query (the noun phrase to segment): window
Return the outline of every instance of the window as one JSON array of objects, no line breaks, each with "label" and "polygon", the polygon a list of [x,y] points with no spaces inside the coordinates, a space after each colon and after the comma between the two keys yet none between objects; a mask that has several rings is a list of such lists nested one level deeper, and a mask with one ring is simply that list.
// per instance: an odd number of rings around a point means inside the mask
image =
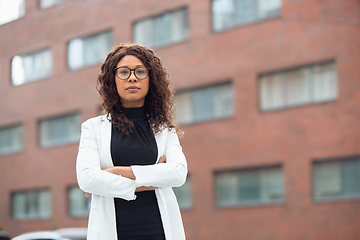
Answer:
[{"label": "window", "polygon": [[229,117],[233,115],[233,100],[232,83],[226,83],[219,85],[211,86],[203,88],[185,91],[180,92],[176,94],[175,99],[175,110],[176,120],[181,124],[186,124],[208,120],[224,118]]},{"label": "window", "polygon": [[103,61],[111,48],[112,42],[112,35],[110,31],[109,31],[87,37],[81,38],[77,38],[70,41],[68,47],[68,66],[70,70],[74,70],[93,65],[103,62]]},{"label": "window", "polygon": [[215,173],[216,203],[219,206],[232,206],[244,204],[251,204],[274,203],[282,202],[284,193],[283,179],[283,175],[281,167],[271,167],[267,168],[251,169]]},{"label": "window", "polygon": [[49,8],[53,6],[57,5],[66,1],[68,0],[40,0],[40,8],[42,9]]},{"label": "window", "polygon": [[90,198],[85,197],[85,193],[77,186],[73,186],[68,188],[68,203],[69,209],[68,207],[69,215],[72,216],[88,216],[90,209]]},{"label": "window", "polygon": [[212,0],[212,12],[213,30],[216,32],[221,31],[238,26],[243,25],[262,20],[268,18],[279,16],[280,12],[281,4],[281,0]]},{"label": "window", "polygon": [[54,118],[41,120],[39,124],[40,126],[40,143],[41,147],[48,147],[65,144],[69,143],[73,143],[78,141],[80,136],[80,114],[70,114],[72,115],[67,115]]},{"label": "window", "polygon": [[16,192],[12,194],[12,215],[14,219],[24,219],[45,218],[49,218],[51,215],[51,195],[49,190],[37,190],[33,191],[26,191]]},{"label": "window", "polygon": [[313,169],[314,198],[317,199],[324,199],[322,200],[347,197],[360,197],[360,157],[359,157],[342,160],[314,162]]},{"label": "window", "polygon": [[30,54],[19,56],[15,56],[12,60],[12,81],[13,85],[17,86],[25,83],[45,78],[50,76],[52,71],[52,55],[50,49],[46,49]]},{"label": "window", "polygon": [[271,110],[313,103],[333,100],[337,98],[337,82],[334,62],[328,62],[326,63],[316,64],[291,70],[268,74],[260,76],[260,106],[261,110]]},{"label": "window", "polygon": [[187,17],[188,13],[187,8],[183,8],[178,10],[164,13],[164,14],[142,20],[135,22],[133,31],[134,37],[134,42],[143,45],[150,47],[158,47],[175,43],[182,41],[188,38],[188,21]]},{"label": "window", "polygon": [[0,155],[13,153],[21,151],[23,146],[22,139],[23,132],[21,124],[16,126],[12,126],[0,129]]},{"label": "window", "polygon": [[177,198],[177,201],[179,205],[180,209],[188,209],[192,207],[191,187],[191,180],[189,176],[188,175],[186,182],[180,187],[174,187],[173,189],[175,194]]},{"label": "window", "polygon": [[22,17],[25,13],[25,1],[23,0],[0,0],[0,25],[13,21]]}]

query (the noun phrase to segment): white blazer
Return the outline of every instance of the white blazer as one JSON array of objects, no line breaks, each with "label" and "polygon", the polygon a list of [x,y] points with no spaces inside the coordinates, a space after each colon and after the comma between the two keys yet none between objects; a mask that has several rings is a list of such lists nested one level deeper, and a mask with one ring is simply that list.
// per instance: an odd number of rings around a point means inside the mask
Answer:
[{"label": "white blazer", "polygon": [[135,188],[141,186],[151,186],[158,187],[155,191],[165,234],[166,240],[184,240],[185,236],[180,212],[176,198],[171,187],[178,187],[185,183],[187,172],[187,163],[181,147],[176,133],[165,128],[155,137],[158,149],[158,161],[161,156],[166,157],[166,163],[141,166],[130,166],[137,180],[134,180],[106,172],[102,170],[113,166],[110,150],[111,130],[111,123],[107,120],[105,114],[85,121],[81,126],[81,136],[77,158],[76,167],[77,178],[79,186],[84,192],[92,193],[92,198],[88,226],[88,240],[117,240],[115,208],[114,205],[114,197],[121,198],[131,201],[136,198]]}]

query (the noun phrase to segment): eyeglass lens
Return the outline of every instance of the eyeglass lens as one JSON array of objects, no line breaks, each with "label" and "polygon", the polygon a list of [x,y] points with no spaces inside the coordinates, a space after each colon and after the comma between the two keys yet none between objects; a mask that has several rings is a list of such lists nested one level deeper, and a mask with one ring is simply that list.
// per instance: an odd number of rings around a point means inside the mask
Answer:
[{"label": "eyeglass lens", "polygon": [[129,78],[131,74],[131,71],[135,71],[134,72],[136,78],[141,80],[146,78],[148,76],[149,72],[149,71],[147,68],[143,67],[139,67],[134,69],[130,69],[125,67],[121,67],[117,69],[117,75],[120,79],[125,80]]}]

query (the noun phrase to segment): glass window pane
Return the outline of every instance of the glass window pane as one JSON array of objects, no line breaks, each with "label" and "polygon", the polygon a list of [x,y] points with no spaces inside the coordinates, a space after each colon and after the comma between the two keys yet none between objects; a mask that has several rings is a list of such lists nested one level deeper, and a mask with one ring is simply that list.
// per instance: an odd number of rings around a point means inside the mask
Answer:
[{"label": "glass window pane", "polygon": [[260,78],[260,100],[261,108],[262,110],[273,109],[279,108],[285,106],[284,96],[283,79],[283,75],[279,73],[280,74],[275,74],[267,76],[264,76]]},{"label": "glass window pane", "polygon": [[171,32],[171,42],[176,42],[181,41],[187,38],[188,36],[187,8],[182,10],[176,11],[172,13],[172,18],[170,30]]},{"label": "glass window pane", "polygon": [[68,63],[71,70],[77,69],[84,65],[84,47],[83,40],[78,38],[76,39],[74,39],[69,42],[68,51]]},{"label": "glass window pane", "polygon": [[51,75],[52,69],[52,54],[49,48],[38,52],[26,55],[20,56],[15,56],[12,61],[12,81],[15,86],[20,85],[24,83],[45,78]]},{"label": "glass window pane", "polygon": [[213,97],[214,103],[213,102],[214,107],[214,117],[217,118],[229,117],[233,115],[233,98],[232,85],[230,84],[222,84],[224,85],[215,86],[214,89],[214,99]]},{"label": "glass window pane", "polygon": [[236,15],[235,6],[234,0],[213,0],[212,3],[212,12],[213,28],[216,32],[220,30],[225,29],[234,25],[234,19]]},{"label": "glass window pane", "polygon": [[180,209],[187,209],[191,208],[192,204],[191,191],[191,187],[190,178],[188,177],[185,183],[180,187],[174,187],[173,189],[177,199]]},{"label": "glass window pane", "polygon": [[239,25],[247,23],[254,22],[257,18],[257,1],[251,0],[236,0],[235,2],[236,16],[234,24]]},{"label": "glass window pane", "polygon": [[336,74],[335,75],[334,63],[327,63],[329,64],[324,64],[314,65],[313,68],[313,72],[314,100],[317,101],[321,101],[335,99],[337,95]]},{"label": "glass window pane", "polygon": [[278,202],[283,199],[284,191],[284,186],[282,172],[282,167],[273,167],[271,168],[263,168],[242,170],[235,172],[229,172],[219,173],[215,175],[216,179],[216,203],[220,206],[227,206],[243,204],[260,204],[265,203]]},{"label": "glass window pane", "polygon": [[314,167],[314,193],[315,197],[336,196],[341,194],[341,172],[340,163],[338,162],[328,162],[324,163],[316,163]]},{"label": "glass window pane", "polygon": [[153,22],[151,18],[136,22],[134,26],[134,42],[135,42],[141,45],[147,46],[151,46],[151,43],[154,42],[152,35],[153,29]]},{"label": "glass window pane", "polygon": [[68,115],[40,121],[40,145],[43,147],[48,147],[61,144],[72,143],[78,141],[80,136],[80,114],[71,114],[73,115]]},{"label": "glass window pane", "polygon": [[24,16],[25,12],[25,1],[23,0],[0,0],[0,25],[13,21]]},{"label": "glass window pane", "polygon": [[240,187],[240,200],[245,202],[248,201],[259,201],[261,200],[260,189],[261,189],[260,172],[259,170],[254,170],[250,171],[245,171],[240,173],[239,183]]},{"label": "glass window pane", "polygon": [[27,203],[26,201],[27,209],[27,217],[30,218],[37,218],[38,216],[39,207],[38,196],[37,192],[28,192],[27,195]]},{"label": "glass window pane", "polygon": [[264,201],[275,200],[279,200],[283,198],[284,192],[282,169],[280,168],[269,168],[271,169],[266,169],[262,171],[261,176],[262,174],[262,193],[261,193],[263,202]]},{"label": "glass window pane", "polygon": [[50,191],[46,190],[42,191],[39,191],[38,194],[38,217],[41,218],[49,218],[51,215],[51,196]]},{"label": "glass window pane", "polygon": [[213,27],[214,31],[220,31],[236,26],[242,25],[261,20],[265,18],[277,16],[280,14],[281,0],[212,0],[212,13]]},{"label": "glass window pane", "polygon": [[26,194],[22,192],[18,192],[20,193],[15,193],[13,194],[12,203],[12,213],[14,218],[17,219],[22,219],[26,218],[27,214],[26,207]]},{"label": "glass window pane", "polygon": [[167,13],[153,19],[154,35],[154,39],[153,46],[159,46],[164,45],[171,42],[171,26],[172,14],[168,13]]},{"label": "glass window pane", "polygon": [[40,191],[36,190],[34,191],[18,192],[13,194],[12,201],[12,214],[15,219],[21,219],[42,218],[49,218],[51,215],[51,196],[49,190],[42,190]]},{"label": "glass window pane", "polygon": [[194,90],[193,93],[193,113],[192,111],[194,121],[201,121],[208,120],[212,119],[214,115],[213,106],[213,97],[214,95],[212,86],[207,88]]},{"label": "glass window pane", "polygon": [[221,174],[216,174],[215,182],[216,194],[216,203],[220,206],[229,206],[238,204],[239,200],[238,198],[239,196],[239,182],[238,175],[234,173],[219,173]]},{"label": "glass window pane", "polygon": [[176,120],[177,120],[179,124],[184,124],[192,122],[192,96],[191,92],[184,92],[182,93],[176,94],[175,99],[175,112]]},{"label": "glass window pane", "polygon": [[203,88],[199,89],[190,90],[176,94],[174,101],[175,101],[175,108],[176,120],[181,124],[203,121],[220,118],[231,117],[234,113],[233,101],[234,103],[232,85],[230,82],[225,84],[217,85]]},{"label": "glass window pane", "polygon": [[22,150],[22,137],[23,133],[22,126],[11,126],[13,127],[8,127],[1,129],[0,130],[0,154],[6,154],[18,152]]},{"label": "glass window pane", "polygon": [[59,4],[68,0],[40,0],[40,8],[43,9],[51,7]]},{"label": "glass window pane", "polygon": [[287,104],[291,106],[292,105],[296,105],[305,103],[309,102],[309,88],[306,68],[302,68],[297,70],[288,72],[284,75],[286,75],[286,90]]},{"label": "glass window pane", "polygon": [[260,106],[262,110],[269,110],[306,104],[322,101],[329,101],[337,98],[337,83],[334,62],[317,64],[295,70],[263,75],[259,78]]},{"label": "glass window pane", "polygon": [[89,214],[90,206],[90,198],[86,198],[84,192],[76,186],[74,187],[69,188],[68,196],[69,204],[69,214],[72,216],[86,216]]},{"label": "glass window pane", "polygon": [[70,41],[68,47],[68,63],[69,69],[74,70],[84,67],[89,66],[103,62],[108,52],[111,48],[111,32],[105,32],[103,33],[84,38],[77,38]]},{"label": "glass window pane", "polygon": [[178,10],[169,12],[153,17],[138,21],[134,25],[134,42],[151,47],[157,47],[174,43],[186,39],[188,36],[187,11],[188,10],[183,8]]},{"label": "glass window pane", "polygon": [[281,6],[281,0],[258,0],[258,14],[259,18],[263,18],[272,16],[276,16],[279,15],[279,11]]},{"label": "glass window pane", "polygon": [[359,195],[360,193],[360,162],[357,158],[352,160],[347,160],[343,162],[342,163],[342,173],[343,185],[342,183],[343,191],[343,195]]}]

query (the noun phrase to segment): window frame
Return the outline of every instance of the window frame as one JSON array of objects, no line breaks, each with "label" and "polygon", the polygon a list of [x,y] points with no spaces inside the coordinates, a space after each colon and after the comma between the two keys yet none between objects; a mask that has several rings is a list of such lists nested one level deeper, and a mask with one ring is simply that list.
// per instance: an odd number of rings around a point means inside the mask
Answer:
[{"label": "window frame", "polygon": [[[71,213],[70,194],[70,190],[74,188],[78,188],[81,192],[82,191],[79,187],[78,184],[70,184],[72,185],[68,185],[66,189],[66,194],[67,212],[67,216],[71,218],[84,218],[89,216],[91,205],[91,197],[87,198],[88,202],[88,209],[86,214],[78,214],[80,215],[73,214]],[[85,192],[84,195],[85,199],[86,198],[85,196]]]},{"label": "window frame", "polygon": [[24,17],[26,13],[26,0],[22,0],[23,7],[23,11],[19,16],[19,17],[3,23],[0,23],[0,26],[13,22]]},{"label": "window frame", "polygon": [[52,8],[59,5],[64,3],[68,1],[70,0],[62,0],[62,2],[56,3],[53,4],[47,7],[42,7],[41,4],[42,0],[38,0],[38,9],[42,10],[46,10],[47,9]]},{"label": "window frame", "polygon": [[[37,127],[38,141],[38,146],[42,149],[47,149],[55,147],[68,145],[78,143],[80,139],[81,129],[80,130],[82,120],[82,116],[80,111],[73,111],[75,112],[70,112],[53,116],[45,117],[38,119]],[[61,143],[55,143],[47,144],[44,146],[42,145],[41,132],[41,123],[45,121],[48,121],[57,119],[62,118],[68,117],[70,116],[76,116],[79,118],[79,122],[77,139],[74,138],[74,140],[69,141]]]},{"label": "window frame", "polygon": [[[214,206],[218,209],[223,209],[243,207],[272,206],[276,206],[285,204],[286,200],[286,190],[285,173],[283,164],[274,164],[272,165],[259,166],[251,167],[245,167],[232,169],[216,170],[213,173],[214,179],[213,177],[214,201]],[[260,179],[260,189],[264,188],[262,180],[264,172],[270,169],[278,169],[281,171],[282,187],[282,198],[278,200],[265,201],[261,198],[258,200],[254,200],[242,201],[239,197],[236,199],[236,203],[226,204],[218,204],[216,183],[217,179],[216,178],[218,174],[222,174],[226,173],[239,178],[242,172],[259,171]],[[261,196],[261,189],[260,194]]]},{"label": "window frame", "polygon": [[[11,84],[13,87],[17,87],[34,82],[38,82],[39,81],[48,79],[52,77],[54,68],[54,58],[52,50],[50,46],[46,47],[44,47],[36,50],[34,51],[19,55],[16,55],[11,58],[10,68],[10,76]],[[13,76],[13,62],[15,57],[19,57],[23,59],[25,57],[33,55],[41,54],[45,52],[48,51],[50,55],[51,62],[50,63],[49,74],[32,79],[24,79],[23,83],[17,84],[14,83]]]},{"label": "window frame", "polygon": [[[46,187],[42,188],[37,188],[33,189],[19,190],[11,191],[10,194],[10,216],[12,220],[17,221],[41,220],[47,220],[52,218],[53,214],[53,198],[51,189],[49,187]],[[36,194],[37,201],[38,201],[40,192],[46,192],[48,193],[50,198],[49,201],[49,216],[44,217],[40,216],[27,216],[18,218],[14,216],[14,196],[17,194],[26,194],[27,199],[29,194]],[[39,212],[36,213],[39,215]],[[38,205],[40,204],[37,202]],[[29,213],[26,214],[29,215]]]},{"label": "window frame", "polygon": [[157,49],[170,46],[188,41],[190,38],[190,28],[189,13],[190,13],[189,8],[187,5],[183,5],[178,7],[164,11],[154,14],[144,17],[134,20],[131,25],[132,37],[132,42],[135,42],[135,25],[139,22],[149,20],[153,22],[155,18],[156,19],[167,14],[171,14],[178,11],[185,10],[186,10],[187,16],[186,20],[187,24],[187,35],[181,40],[175,41],[173,42],[171,41],[167,43],[163,44],[157,44],[149,46],[146,46],[153,49]]},{"label": "window frame", "polygon": [[214,0],[210,0],[210,18],[211,32],[214,34],[220,33],[232,30],[238,28],[248,26],[254,24],[260,23],[271,20],[277,19],[282,17],[283,1],[281,0],[280,7],[278,12],[277,15],[259,18],[257,18],[253,21],[247,22],[245,23],[233,24],[220,30],[215,30],[214,27],[214,23],[213,4]]},{"label": "window frame", "polygon": [[[216,121],[221,120],[233,118],[235,115],[235,99],[236,95],[234,87],[234,82],[231,80],[226,80],[228,81],[224,81],[215,83],[208,85],[195,87],[193,88],[189,88],[178,90],[175,91],[174,100],[174,108],[175,106],[174,112],[176,115],[176,95],[181,94],[188,94],[192,95],[194,93],[207,90],[209,89],[215,91],[213,90],[217,88],[215,87],[220,87],[228,85],[230,85],[231,89],[231,101],[232,99],[231,113],[228,114],[224,116],[215,116],[216,107],[212,105],[212,116],[208,118],[199,120],[194,118],[193,114],[194,110],[194,108],[192,107],[190,110],[192,119],[190,121],[182,123],[175,119],[181,126],[185,126],[200,123],[212,121]],[[193,100],[192,99],[190,105],[194,106]],[[211,97],[215,97],[214,93]]]},{"label": "window frame", "polygon": [[24,151],[24,125],[21,123],[15,123],[10,125],[0,126],[0,133],[3,130],[14,128],[20,127],[21,135],[21,146],[17,149],[6,152],[1,152],[1,149],[0,152],[0,156],[4,156],[7,155],[20,153]]},{"label": "window frame", "polygon": [[176,189],[180,189],[182,187],[186,184],[189,184],[187,185],[189,188],[189,206],[181,206],[179,200],[178,202],[178,206],[179,204],[180,211],[187,211],[192,209],[193,207],[193,202],[192,185],[192,178],[190,174],[188,174],[185,183],[180,187],[173,187],[173,190],[175,195],[178,201],[178,197],[175,192],[176,192]]},{"label": "window frame", "polygon": [[[336,102],[339,97],[339,80],[337,68],[337,63],[335,59],[326,60],[310,63],[303,65],[286,68],[279,70],[275,70],[261,73],[257,75],[257,95],[258,107],[259,111],[263,113],[276,111],[290,109],[305,106],[325,103],[332,102]],[[307,74],[306,80],[308,87],[309,100],[302,103],[289,104],[287,99],[283,99],[284,102],[282,106],[274,107],[262,108],[262,97],[261,82],[263,77],[270,76],[281,75],[281,80],[283,96],[287,97],[287,80],[285,76],[287,74],[298,70],[304,70]],[[336,91],[334,96],[330,98],[320,100],[316,100],[314,94],[314,86],[313,67],[317,65],[325,65],[328,64],[334,64],[335,83]],[[307,77],[311,75],[311,78]]]},{"label": "window frame", "polygon": [[[66,44],[66,65],[68,72],[75,72],[84,69],[88,68],[101,64],[105,59],[107,54],[110,52],[113,45],[114,32],[112,28],[102,30],[86,35],[74,37],[68,40]],[[70,65],[70,60],[69,62],[70,56],[70,50],[69,52],[70,44],[71,42],[76,39],[80,39],[81,41],[102,35],[103,34],[109,34],[110,36],[110,48],[106,53],[102,61],[101,61],[94,63],[87,64],[83,64],[79,67],[72,68]],[[84,55],[81,56],[84,58]]]},{"label": "window frame", "polygon": [[320,165],[329,163],[339,163],[340,167],[339,172],[340,170],[340,181],[341,179],[340,186],[340,191],[343,191],[344,186],[343,185],[344,176],[342,171],[344,162],[355,160],[358,162],[359,168],[359,175],[360,173],[360,156],[348,156],[350,157],[334,158],[319,160],[313,160],[311,164],[312,169],[311,170],[311,178],[312,176],[311,183],[311,193],[312,199],[314,203],[323,203],[340,201],[349,200],[359,200],[360,198],[360,191],[356,194],[350,195],[346,195],[342,194],[335,196],[336,195],[328,196],[316,197],[315,191],[316,191],[315,187],[316,183],[315,184],[316,179],[315,174],[315,165]]}]

